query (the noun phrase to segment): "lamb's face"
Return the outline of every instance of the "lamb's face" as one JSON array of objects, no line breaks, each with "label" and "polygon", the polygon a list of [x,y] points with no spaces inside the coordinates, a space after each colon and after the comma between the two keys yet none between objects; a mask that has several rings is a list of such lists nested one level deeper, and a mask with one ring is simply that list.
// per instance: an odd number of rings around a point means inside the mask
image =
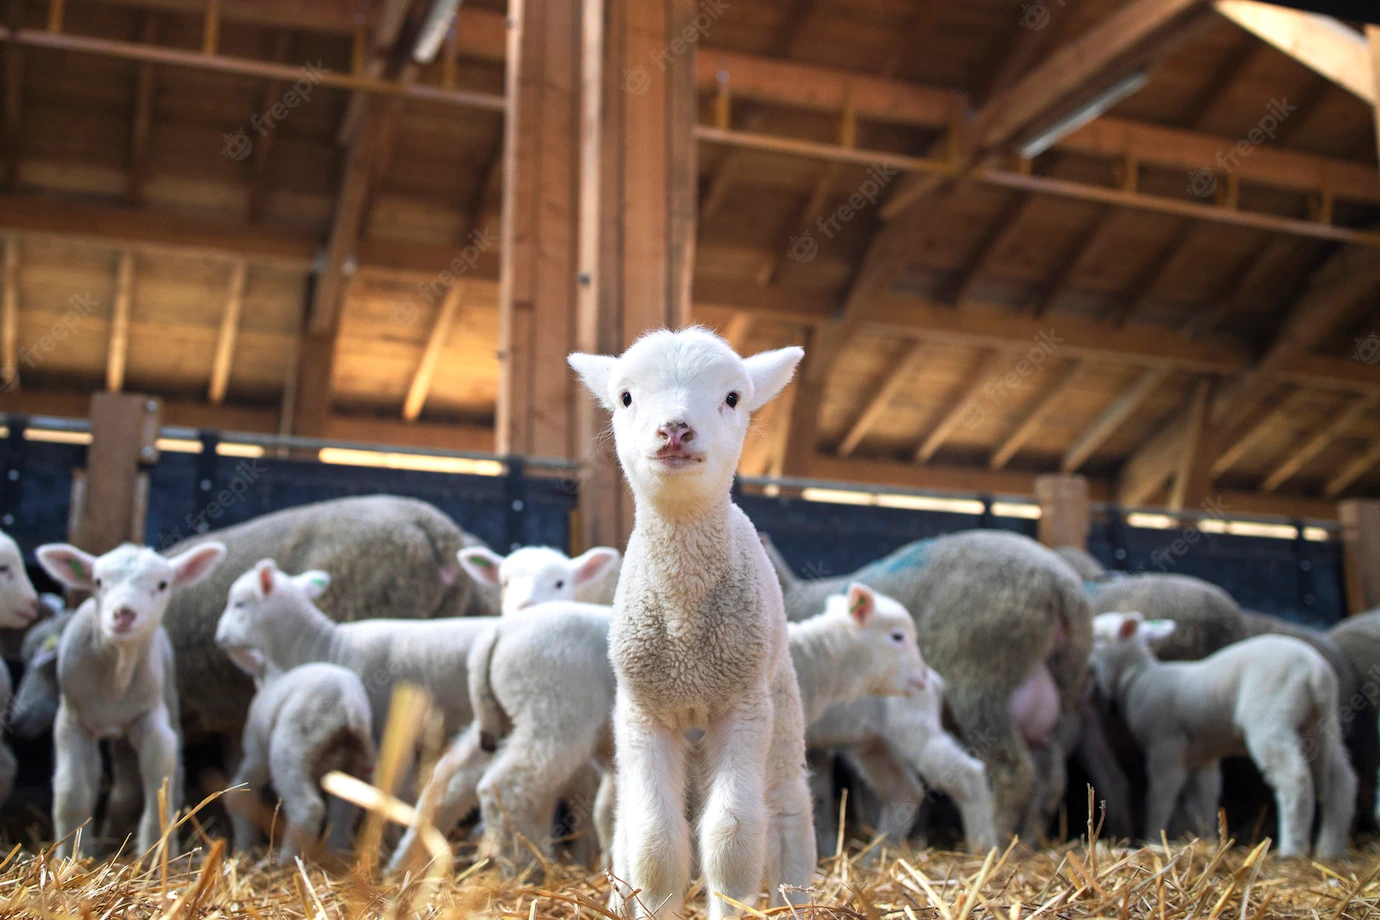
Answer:
[{"label": "lamb's face", "polygon": [[663,330],[643,336],[618,358],[576,354],[569,359],[596,397],[613,412],[613,428],[619,461],[636,495],[654,500],[665,496],[688,501],[726,492],[738,462],[751,414],[784,388],[804,352],[795,347],[742,359],[719,337],[698,327],[675,332]]},{"label": "lamb's face", "polygon": [[501,614],[506,615],[518,613],[541,603],[577,600],[580,591],[604,578],[621,557],[618,551],[608,547],[597,547],[573,559],[551,547],[532,546],[519,548],[504,558],[481,546],[459,550],[458,558],[467,572],[478,581],[499,586],[502,594]]},{"label": "lamb's face", "polygon": [[27,574],[19,547],[8,535],[0,531],[0,628],[25,628],[37,618],[40,609],[38,595]]},{"label": "lamb's face", "polygon": [[307,604],[323,593],[330,583],[330,577],[324,572],[310,571],[294,577],[282,572],[271,559],[264,559],[234,580],[228,593],[226,605],[218,622],[215,637],[216,645],[226,653],[240,670],[257,679],[264,677],[269,665],[262,651],[266,634],[273,620],[284,616],[284,608],[294,604]]},{"label": "lamb's face", "polygon": [[850,618],[855,639],[862,644],[867,653],[870,679],[868,690],[870,695],[887,696],[911,695],[925,689],[929,670],[918,648],[917,632],[913,617],[903,605],[892,598],[875,592],[855,582],[845,595],[833,595],[827,602],[830,613],[846,615]]},{"label": "lamb's face", "polygon": [[97,558],[67,544],[51,544],[38,548],[38,558],[50,575],[71,588],[90,591],[97,605],[97,617],[102,636],[111,643],[140,642],[148,639],[160,626],[173,589],[195,584],[210,574],[225,556],[225,546],[209,541],[168,560],[149,548],[125,544]]},{"label": "lamb's face", "polygon": [[1090,658],[1090,665],[1099,690],[1104,697],[1110,699],[1114,692],[1114,684],[1121,667],[1129,661],[1149,655],[1151,643],[1165,638],[1175,630],[1175,622],[1167,620],[1145,620],[1141,611],[1104,613],[1094,616],[1092,622],[1094,642]]}]

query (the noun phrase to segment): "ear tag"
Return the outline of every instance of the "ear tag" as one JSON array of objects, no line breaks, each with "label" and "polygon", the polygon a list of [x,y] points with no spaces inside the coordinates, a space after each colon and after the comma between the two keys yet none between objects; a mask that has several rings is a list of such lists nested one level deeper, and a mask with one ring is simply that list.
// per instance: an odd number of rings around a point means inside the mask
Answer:
[{"label": "ear tag", "polygon": [[850,613],[856,615],[866,604],[866,598],[859,597],[858,599],[850,609]]},{"label": "ear tag", "polygon": [[488,569],[494,567],[492,561],[485,557],[481,556],[477,556],[470,560],[471,564],[477,565],[478,567]]},{"label": "ear tag", "polygon": [[59,644],[60,634],[54,634],[47,637],[40,646],[40,651],[49,651],[56,648]]},{"label": "ear tag", "polygon": [[318,576],[311,578],[312,585],[320,589],[324,590],[326,586],[326,580]]},{"label": "ear tag", "polygon": [[76,577],[84,579],[87,577],[86,571],[80,562],[75,559],[68,559],[68,565]]}]

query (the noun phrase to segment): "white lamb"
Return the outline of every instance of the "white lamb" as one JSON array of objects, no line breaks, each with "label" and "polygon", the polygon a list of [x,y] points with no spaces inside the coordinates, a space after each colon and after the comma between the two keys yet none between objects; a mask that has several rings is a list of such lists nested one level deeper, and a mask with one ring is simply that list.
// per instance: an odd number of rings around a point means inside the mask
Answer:
[{"label": "white lamb", "polygon": [[807,729],[807,742],[811,748],[849,746],[847,759],[866,784],[882,794],[887,804],[877,830],[890,839],[904,839],[912,824],[926,788],[914,778],[916,774],[931,787],[948,795],[959,810],[968,850],[982,853],[996,844],[994,805],[983,762],[969,753],[942,725],[944,680],[931,668],[923,690],[904,697],[871,697],[830,707]]},{"label": "white lamb", "polygon": [[1144,621],[1140,612],[1112,612],[1095,616],[1092,666],[1102,694],[1116,704],[1146,756],[1148,780],[1146,835],[1155,839],[1168,826],[1181,792],[1185,796],[1188,813],[1203,823],[1216,813],[1221,787],[1219,760],[1248,753],[1276,793],[1279,827],[1277,852],[1284,857],[1307,856],[1317,797],[1321,802],[1321,820],[1315,855],[1322,860],[1345,856],[1357,784],[1340,736],[1337,678],[1325,659],[1308,644],[1290,637],[1266,635],[1237,642],[1197,662],[1158,662],[1148,644],[1173,632],[1174,622],[1165,620]]},{"label": "white lamb", "polygon": [[621,554],[611,547],[596,547],[573,559],[556,549],[544,546],[528,546],[517,549],[504,558],[486,547],[472,547],[460,550],[457,555],[464,570],[478,583],[500,587],[502,615],[510,615],[538,604],[556,601],[580,601],[592,603],[607,603],[613,595],[608,583],[615,582]]},{"label": "white lamb", "polygon": [[[447,736],[464,728],[473,718],[466,682],[465,663],[470,647],[501,619],[497,617],[460,617],[429,620],[373,619],[337,624],[316,607],[302,586],[317,582],[329,585],[329,575],[316,571],[302,573],[295,579],[284,578],[272,559],[265,559],[237,578],[230,590],[228,604],[217,625],[216,642],[222,649],[250,648],[259,650],[275,667],[284,670],[317,661],[341,665],[357,674],[364,683],[372,710],[374,741],[380,741],[394,685],[405,680],[426,690],[435,700]],[[276,589],[266,594],[263,584],[272,583]]]},{"label": "white lamb", "polygon": [[[558,789],[565,788],[591,758],[607,765],[612,753],[608,727],[614,700],[614,677],[608,658],[609,607],[573,604],[544,604],[525,617],[506,622],[472,652],[469,671],[476,714],[475,729],[460,736],[437,767],[421,801],[436,803],[433,821],[444,833],[479,800],[482,806],[489,849],[510,863],[523,863],[530,855],[518,835],[537,846],[544,845]],[[899,603],[854,584],[847,594],[828,598],[826,611],[806,621],[789,624],[790,651],[799,678],[804,713],[808,719],[834,703],[856,699],[866,694],[897,695],[923,691],[927,672],[918,650],[913,619]],[[597,825],[601,846],[610,845],[612,783],[601,789]],[[395,870],[420,853],[411,831],[394,857]],[[592,797],[575,801],[576,811],[585,813],[595,805]],[[497,759],[490,756],[494,738],[503,738]],[[572,685],[582,688],[578,695],[567,692]]]},{"label": "white lamb", "polygon": [[[804,352],[790,347],[742,359],[724,341],[703,328],[645,334],[619,357],[573,353],[568,360],[594,395],[611,411],[618,458],[635,497],[636,515],[615,598],[609,645],[618,685],[614,720],[620,791],[615,836],[615,873],[636,891],[638,909],[655,917],[676,915],[682,909],[691,874],[691,832],[685,815],[689,777],[701,784],[700,851],[711,920],[733,913],[729,900],[753,902],[765,876],[773,904],[785,903],[778,881],[792,887],[796,899],[810,883],[815,861],[811,801],[804,763],[804,726],[797,683],[787,647],[786,619],[780,586],[750,520],[730,501],[730,489],[751,414],[785,388]],[[701,729],[702,741],[691,747],[685,734]]]},{"label": "white lamb", "polygon": [[[0,628],[13,629],[25,629],[36,620],[41,607],[38,595],[28,576],[19,546],[8,535],[0,530]],[[17,771],[17,762],[8,745],[0,744],[0,804],[6,802],[11,795]],[[0,667],[0,714],[8,711],[13,689],[7,668]]]},{"label": "white lamb", "polygon": [[[317,841],[327,808],[319,782],[328,771],[338,770],[366,778],[371,773],[375,750],[371,734],[371,710],[365,689],[357,674],[339,666],[320,662],[305,664],[286,671],[277,670],[258,649],[239,647],[228,650],[233,662],[255,680],[256,692],[247,714],[242,744],[243,758],[231,785],[247,787],[247,794],[256,794],[270,784],[280,798],[289,829],[279,853],[279,865],[290,865],[304,847]],[[262,840],[259,830],[246,808],[231,809],[233,840],[236,849],[246,850]],[[332,845],[339,849],[348,844],[352,809],[338,809],[332,828]],[[260,574],[267,580],[260,586],[267,596],[289,577],[264,568]],[[297,584],[308,596],[318,596],[325,588],[316,572]]]},{"label": "white lamb", "polygon": [[146,547],[123,545],[98,558],[68,544],[48,544],[36,550],[40,563],[53,578],[72,589],[93,592],[94,603],[83,603],[62,635],[58,650],[58,679],[61,698],[54,726],[55,763],[53,820],[59,858],[74,854],[76,830],[94,816],[101,776],[100,740],[126,738],[136,751],[142,783],[143,807],[135,843],[140,853],[146,853],[160,840],[159,789],[167,783],[169,810],[177,808],[180,794],[180,721],[172,648],[161,622],[173,589],[195,584],[210,574],[226,555],[224,545],[209,541],[168,560]]}]

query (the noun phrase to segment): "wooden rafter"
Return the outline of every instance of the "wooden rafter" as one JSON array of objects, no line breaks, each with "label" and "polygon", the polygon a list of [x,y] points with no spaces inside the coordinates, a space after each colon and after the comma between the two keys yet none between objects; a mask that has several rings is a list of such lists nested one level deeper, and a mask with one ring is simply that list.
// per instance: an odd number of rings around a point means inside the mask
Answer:
[{"label": "wooden rafter", "polygon": [[993,258],[1001,253],[1019,235],[1023,222],[1037,206],[1037,196],[1017,195],[1010,197],[987,227],[982,237],[969,254],[967,259],[954,275],[946,281],[938,298],[942,302],[959,305],[966,301],[971,293],[973,286],[987,268]]},{"label": "wooden rafter", "polygon": [[982,417],[981,397],[985,391],[1010,370],[1010,356],[1002,352],[990,352],[982,356],[970,375],[970,382],[955,399],[947,403],[950,407],[940,418],[914,453],[914,460],[918,463],[927,463],[960,427],[971,424]]},{"label": "wooden rafter", "polygon": [[1078,272],[1097,242],[1114,222],[1117,211],[1103,206],[1096,217],[1085,229],[1052,274],[1049,280],[1038,287],[1031,300],[1030,312],[1037,317],[1043,317],[1049,308],[1071,290]]},{"label": "wooden rafter", "polygon": [[1260,488],[1262,492],[1270,493],[1275,491],[1293,476],[1337,438],[1341,436],[1380,401],[1380,393],[1373,393],[1353,398],[1350,405],[1297,446],[1280,462],[1262,482]]},{"label": "wooden rafter", "polygon": [[0,390],[13,390],[19,386],[19,361],[18,328],[20,307],[18,282],[19,254],[17,237],[9,236],[0,241],[3,246],[3,260],[0,264]]},{"label": "wooden rafter", "polygon": [[1376,102],[1375,129],[1377,150],[1380,151],[1380,26],[1373,24],[1367,24],[1365,31],[1368,50],[1371,62],[1371,73],[1373,97]]},{"label": "wooden rafter", "polygon": [[1179,455],[1168,507],[1172,511],[1181,511],[1188,507],[1196,507],[1206,498],[1210,483],[1210,468],[1214,455],[1216,442],[1211,419],[1214,381],[1209,378],[1201,378],[1195,384],[1186,421],[1188,437]]},{"label": "wooden rafter", "polygon": [[110,392],[119,392],[123,389],[128,353],[130,319],[132,307],[135,265],[133,253],[124,250],[119,259],[107,353],[106,386]]},{"label": "wooden rafter", "polygon": [[1370,54],[1365,40],[1360,34],[1330,17],[1251,0],[1215,0],[1213,7],[1219,13],[1296,60],[1326,77],[1373,106],[1377,99]]},{"label": "wooden rafter", "polygon": [[[268,167],[277,132],[266,131],[253,138],[254,145],[251,160],[249,188],[246,205],[248,219],[252,224],[263,218],[268,195]],[[282,97],[284,84],[271,80],[264,83],[259,98],[259,111],[266,111]],[[279,32],[275,36],[270,54],[271,60],[277,63],[285,63],[289,58],[292,36],[287,32]]]},{"label": "wooden rafter", "polygon": [[[4,190],[12,193],[17,187],[23,143],[22,123],[23,117],[24,48],[15,42],[0,46],[4,59],[4,94],[0,101],[0,137],[4,140],[5,168]],[[6,16],[13,27],[19,25],[22,19],[22,3],[18,0],[9,0],[6,9]]]},{"label": "wooden rafter", "polygon": [[874,386],[868,388],[870,395],[836,451],[839,456],[851,456],[876,423],[885,413],[891,401],[913,377],[915,371],[928,353],[924,342],[914,342],[905,346],[897,357],[883,372]]},{"label": "wooden rafter", "polygon": [[1355,481],[1380,462],[1380,440],[1377,440],[1366,450],[1344,466],[1342,470],[1329,480],[1323,490],[1324,496],[1329,499],[1335,499]]},{"label": "wooden rafter", "polygon": [[1271,405],[1262,405],[1249,417],[1236,426],[1222,442],[1225,446],[1214,461],[1211,470],[1212,476],[1221,476],[1243,458],[1267,436],[1278,424],[1289,418],[1308,397],[1307,390],[1297,389]]},{"label": "wooden rafter", "polygon": [[1202,91],[1187,101],[1178,120],[1183,124],[1200,128],[1209,115],[1228,97],[1238,77],[1250,69],[1263,55],[1266,47],[1250,36],[1242,33],[1228,50],[1219,66],[1215,68],[1204,83]]},{"label": "wooden rafter", "polygon": [[1103,411],[1064,454],[1060,464],[1061,472],[1075,473],[1087,460],[1144,402],[1164,381],[1169,375],[1171,370],[1167,365],[1145,369],[1134,383]]},{"label": "wooden rafter", "polygon": [[1079,382],[1085,365],[1077,361],[1072,363],[1056,382],[1027,413],[1020,425],[998,446],[989,459],[988,467],[995,470],[1004,468],[1030,438],[1076,387]]},{"label": "wooden rafter", "polygon": [[[149,62],[143,62],[137,65],[134,94],[134,111],[132,123],[126,196],[132,206],[141,206],[144,201],[144,193],[148,172],[148,152],[157,79],[156,64]],[[154,12],[145,12],[142,18],[141,41],[149,44],[156,43],[158,34],[158,21]]]},{"label": "wooden rafter", "polygon": [[412,378],[404,404],[402,415],[405,421],[413,422],[418,419],[431,389],[432,382],[441,354],[449,339],[451,330],[460,308],[464,286],[463,282],[457,281],[447,289],[432,326],[421,358]]},{"label": "wooden rafter", "polygon": [[721,331],[722,335],[736,352],[743,354],[754,324],[753,317],[747,313],[737,313],[725,324]]},{"label": "wooden rafter", "polygon": [[245,295],[247,275],[247,266],[243,261],[232,267],[226,302],[217,337],[207,401],[214,406],[223,403],[228,387]]}]

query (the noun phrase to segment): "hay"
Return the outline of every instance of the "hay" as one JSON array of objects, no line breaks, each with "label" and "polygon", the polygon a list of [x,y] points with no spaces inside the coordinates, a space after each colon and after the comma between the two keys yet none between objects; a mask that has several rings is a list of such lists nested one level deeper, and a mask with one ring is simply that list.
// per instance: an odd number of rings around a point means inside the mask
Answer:
[{"label": "hay", "polygon": [[[821,920],[1026,920],[1033,918],[1151,918],[1155,920],[1289,918],[1345,920],[1380,917],[1380,848],[1373,844],[1344,864],[1327,867],[1305,860],[1281,861],[1269,855],[1268,840],[1251,849],[1198,842],[1178,846],[1130,848],[1098,842],[1090,849],[1085,841],[1032,852],[1017,848],[980,857],[916,849],[857,848],[823,862],[808,907],[749,910],[749,915]],[[595,920],[617,916],[608,910],[608,878],[556,863],[539,884],[527,879],[505,880],[485,862],[464,869],[474,854],[463,854],[455,869],[433,876],[373,879],[354,867],[337,874],[303,863],[279,870],[268,857],[228,856],[218,838],[171,862],[165,884],[159,859],[143,865],[128,860],[65,862],[12,850],[0,866],[0,915],[7,917],[165,918],[220,917],[285,918],[512,917],[516,920]],[[688,917],[703,917],[703,899],[697,890]]]}]

